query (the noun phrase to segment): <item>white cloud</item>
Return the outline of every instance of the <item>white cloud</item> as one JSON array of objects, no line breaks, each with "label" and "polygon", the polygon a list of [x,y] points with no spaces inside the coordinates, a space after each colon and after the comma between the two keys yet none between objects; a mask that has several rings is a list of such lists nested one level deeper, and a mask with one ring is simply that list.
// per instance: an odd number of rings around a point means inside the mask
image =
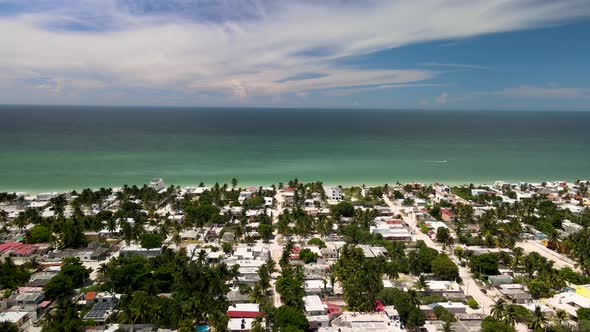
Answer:
[{"label": "white cloud", "polygon": [[[523,2],[458,0],[391,1],[377,0],[361,4],[346,5],[337,1],[315,2],[275,2],[271,11],[257,1],[256,15],[249,15],[247,19],[235,19],[241,15],[219,15],[230,19],[199,21],[176,18],[171,14],[134,16],[107,1],[68,2],[73,9],[0,18],[0,59],[0,72],[10,71],[13,78],[26,79],[49,76],[53,80],[65,82],[62,89],[90,89],[93,83],[97,86],[167,89],[202,94],[221,92],[243,99],[258,95],[271,95],[373,85],[391,88],[403,84],[420,84],[439,75],[439,71],[410,69],[370,70],[336,66],[332,60],[342,57],[366,54],[375,51],[419,42],[469,37],[483,34],[534,27],[590,14],[590,8],[585,0]],[[98,16],[106,16],[116,29],[105,31],[69,31],[45,28],[65,20],[79,22],[75,14],[79,4],[92,4]],[[329,75],[303,80],[280,80],[307,72],[321,72]],[[237,10],[233,5],[225,9],[221,0],[220,10]],[[8,84],[3,80],[12,80],[0,76],[0,86]]]}]

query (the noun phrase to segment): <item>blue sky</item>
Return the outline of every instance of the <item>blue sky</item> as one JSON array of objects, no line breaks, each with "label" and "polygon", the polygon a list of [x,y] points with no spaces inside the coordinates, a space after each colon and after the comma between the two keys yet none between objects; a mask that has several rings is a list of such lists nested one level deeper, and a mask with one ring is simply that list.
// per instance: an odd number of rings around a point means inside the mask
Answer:
[{"label": "blue sky", "polygon": [[323,1],[301,0],[54,0],[0,0],[0,104],[56,104],[313,107],[464,109],[590,110],[590,3],[586,0],[527,0],[517,1],[441,0],[405,1],[383,0],[327,0]]}]

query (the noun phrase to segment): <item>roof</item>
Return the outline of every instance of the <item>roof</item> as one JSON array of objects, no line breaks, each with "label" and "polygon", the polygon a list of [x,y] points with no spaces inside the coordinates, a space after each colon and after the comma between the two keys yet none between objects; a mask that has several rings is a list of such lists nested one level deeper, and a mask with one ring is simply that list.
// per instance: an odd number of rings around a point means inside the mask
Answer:
[{"label": "roof", "polygon": [[97,294],[97,292],[93,291],[89,291],[91,292],[86,292],[84,297],[85,299],[85,300],[89,301],[94,300]]},{"label": "roof", "polygon": [[230,318],[255,318],[261,315],[263,315],[264,314],[260,312],[242,311],[228,311],[227,314]]},{"label": "roof", "polygon": [[51,302],[52,301],[46,301],[48,300],[42,302],[38,305],[40,308],[44,308],[48,307]]},{"label": "roof", "polygon": [[7,312],[0,312],[0,322],[7,322],[5,321],[16,323],[20,321],[26,316],[28,315],[28,312],[13,311],[9,311]]}]

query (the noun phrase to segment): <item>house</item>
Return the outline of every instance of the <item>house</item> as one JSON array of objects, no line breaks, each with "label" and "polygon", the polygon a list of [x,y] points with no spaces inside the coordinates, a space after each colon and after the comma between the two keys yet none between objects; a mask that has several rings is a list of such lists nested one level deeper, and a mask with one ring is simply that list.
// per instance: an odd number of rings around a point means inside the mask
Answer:
[{"label": "house", "polygon": [[325,186],[324,189],[325,194],[328,200],[336,201],[340,201],[343,199],[342,190],[340,187],[334,186]]},{"label": "house", "polygon": [[466,313],[467,305],[461,302],[452,302],[448,301],[450,302],[443,302],[433,303],[426,305],[421,305],[419,309],[427,315],[433,314],[432,313],[434,312],[434,308],[440,306],[444,308],[450,312],[454,314],[462,314]]},{"label": "house", "polygon": [[330,281],[325,279],[310,279],[308,280],[304,280],[304,291],[306,295],[321,295],[327,293],[332,293],[332,285]]},{"label": "house", "polygon": [[239,193],[238,202],[242,205],[246,199],[248,199],[252,197],[252,192],[248,191],[242,191]]},{"label": "house", "polygon": [[294,204],[294,193],[293,189],[290,188],[286,188],[282,193],[284,204],[284,206],[290,206]]},{"label": "house", "polygon": [[15,311],[8,311],[6,312],[0,312],[0,322],[10,322],[15,324],[18,328],[21,328],[27,324],[29,320],[29,312]]},{"label": "house", "polygon": [[370,234],[381,234],[385,240],[400,241],[411,241],[412,237],[410,233],[407,228],[405,228],[402,224],[384,223],[380,223],[375,226],[370,226]]},{"label": "house", "polygon": [[443,220],[443,221],[448,222],[454,221],[455,219],[455,214],[451,211],[453,210],[446,208],[442,208],[444,209],[440,209],[441,216]]},{"label": "house", "polygon": [[149,183],[148,187],[149,187],[157,191],[158,191],[162,190],[166,188],[166,186],[162,178],[155,178]]},{"label": "house", "polygon": [[336,247],[332,245],[328,245],[324,248],[321,248],[321,257],[323,257],[325,259],[337,259],[338,257],[338,251]]},{"label": "house", "polygon": [[400,332],[400,325],[392,322],[389,316],[384,312],[367,313],[353,312],[343,312],[342,314],[331,322],[330,327],[320,327],[317,332],[347,332],[366,331],[395,332]]},{"label": "house", "polygon": [[154,248],[150,249],[144,248],[138,245],[131,244],[120,249],[120,254],[123,255],[136,255],[134,254],[140,255],[146,257],[155,257],[161,255],[162,251],[162,248]]},{"label": "house", "polygon": [[228,330],[233,331],[248,331],[252,328],[252,324],[258,316],[263,316],[265,312],[261,312],[258,304],[252,303],[235,303],[230,305],[228,309],[227,314],[229,318],[228,325]]},{"label": "house", "polygon": [[513,278],[509,275],[497,275],[493,276],[488,276],[488,280],[489,280],[491,285],[493,286],[497,286],[505,284],[509,284],[513,283]]},{"label": "house", "polygon": [[529,292],[525,290],[524,286],[517,284],[502,284],[497,287],[500,293],[512,301],[513,303],[522,304],[526,303],[532,300],[532,296]]},{"label": "house", "polygon": [[42,302],[45,298],[45,293],[42,291],[38,291],[36,292],[25,292],[18,294],[15,298],[16,301],[18,305],[36,305]]},{"label": "house", "polygon": [[120,295],[106,292],[102,292],[93,294],[93,292],[89,292],[85,294],[88,298],[92,298],[92,300],[87,299],[87,303],[95,302],[93,308],[84,316],[83,320],[92,320],[100,325],[104,324],[106,321],[114,311],[118,304]]},{"label": "house", "polygon": [[320,327],[327,327],[329,322],[329,318],[327,315],[327,306],[323,304],[319,296],[317,295],[309,295],[303,297],[304,303],[304,309],[305,315],[309,323],[309,329],[316,329]]}]

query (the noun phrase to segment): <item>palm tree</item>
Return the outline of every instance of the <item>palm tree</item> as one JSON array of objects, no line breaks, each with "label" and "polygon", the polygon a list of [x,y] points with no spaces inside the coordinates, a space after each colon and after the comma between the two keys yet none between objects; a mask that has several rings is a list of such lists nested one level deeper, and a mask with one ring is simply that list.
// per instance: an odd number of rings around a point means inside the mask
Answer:
[{"label": "palm tree", "polygon": [[505,301],[504,300],[500,298],[491,308],[491,315],[497,320],[503,320],[506,314],[506,310],[507,306]]},{"label": "palm tree", "polygon": [[233,190],[234,189],[236,188],[238,184],[238,180],[236,178],[232,178],[231,181],[231,185]]},{"label": "palm tree", "polygon": [[515,326],[516,322],[516,314],[514,306],[507,304],[506,307],[505,311],[505,315],[503,321],[507,324],[511,326]]},{"label": "palm tree", "polygon": [[418,292],[414,289],[409,289],[408,292],[408,294],[410,302],[411,303],[415,306],[418,306],[420,303]]},{"label": "palm tree", "polygon": [[414,286],[419,290],[422,291],[426,289],[427,289],[428,285],[427,285],[425,277],[422,275],[421,275],[416,282]]},{"label": "palm tree", "polygon": [[568,315],[566,311],[562,309],[560,309],[556,311],[555,316],[557,323],[560,325],[566,320],[568,319]]},{"label": "palm tree", "polygon": [[540,306],[536,305],[534,310],[533,313],[531,320],[530,327],[533,331],[542,331],[543,327],[547,325],[547,319]]},{"label": "palm tree", "polygon": [[386,265],[386,273],[389,278],[395,280],[399,278],[399,269],[397,264],[393,262],[388,262]]}]

